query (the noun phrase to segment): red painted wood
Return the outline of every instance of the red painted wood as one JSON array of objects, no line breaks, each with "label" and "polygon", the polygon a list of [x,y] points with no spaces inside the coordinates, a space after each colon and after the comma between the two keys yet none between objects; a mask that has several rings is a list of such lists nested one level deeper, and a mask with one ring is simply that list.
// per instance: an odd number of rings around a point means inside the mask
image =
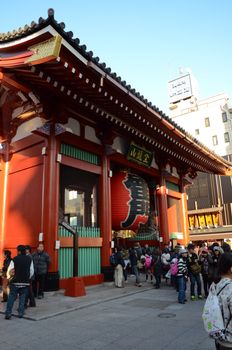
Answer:
[{"label": "red painted wood", "polygon": [[147,168],[136,163],[134,163],[128,160],[127,159],[126,157],[120,154],[114,154],[109,156],[111,161],[114,162],[131,169],[135,169],[137,171],[135,172],[140,172],[142,174],[146,174],[150,175],[154,177],[158,177],[160,175],[159,170],[152,168]]},{"label": "red painted wood", "polygon": [[158,197],[159,211],[159,219],[160,235],[163,239],[163,243],[161,244],[168,244],[170,240],[169,236],[168,223],[168,214],[167,216],[168,208],[167,203],[166,184],[165,177],[161,176],[160,188],[159,189],[157,192]]},{"label": "red painted wood", "polygon": [[[36,246],[38,239],[38,235],[41,229],[41,213],[42,191],[43,166],[42,162],[34,162],[41,152],[41,145],[34,145],[34,146],[16,153],[12,157],[10,161],[10,169],[16,170],[9,174],[8,179],[6,208],[5,241],[5,247],[15,247],[19,244],[29,244],[32,246]],[[22,160],[22,165],[20,168],[20,163]]]},{"label": "red painted wood", "polygon": [[45,249],[49,254],[51,258],[51,263],[49,271],[54,272],[58,271],[58,252],[55,248],[55,242],[58,238],[58,229],[59,197],[59,164],[56,159],[58,150],[58,143],[53,132],[48,140],[47,151],[47,156],[45,156],[45,163],[43,181],[43,188],[42,211],[42,232],[44,233],[44,237]]},{"label": "red painted wood", "polygon": [[3,254],[3,250],[5,247],[5,200],[6,194],[7,176],[8,172],[7,167],[5,162],[3,163],[2,164],[2,169],[0,172],[0,266],[4,265],[3,264],[4,257]]},{"label": "red painted wood", "polygon": [[[78,247],[101,247],[102,245],[102,238],[100,237],[79,237],[78,240]],[[67,247],[73,247],[73,238],[71,237],[59,237],[60,243],[60,245],[62,248]]]},{"label": "red painted wood", "polygon": [[[104,275],[102,274],[97,275],[83,276],[82,278],[84,282],[84,285],[87,286],[100,284],[104,282]],[[59,288],[62,289],[66,289],[68,280],[68,278],[64,279],[60,279],[59,284]]]},{"label": "red painted wood", "polygon": [[102,146],[85,139],[83,137],[75,135],[71,133],[67,132],[66,132],[59,135],[57,135],[57,139],[59,139],[61,143],[66,143],[70,145],[76,146],[76,147],[86,151],[94,153],[98,155],[102,155],[104,151],[103,147]]},{"label": "red painted wood", "polygon": [[73,158],[66,156],[62,155],[62,158],[61,163],[64,165],[72,167],[89,172],[100,175],[102,170],[101,171],[101,167],[84,161]]},{"label": "red painted wood", "polygon": [[109,172],[110,168],[110,164],[109,160],[106,155],[103,155],[102,160],[102,173],[100,177],[100,202],[99,206],[100,220],[100,230],[102,238],[103,238],[101,256],[101,266],[110,266],[109,258],[111,254],[112,227],[111,208],[111,200],[110,181]]},{"label": "red painted wood", "polygon": [[65,292],[65,296],[76,297],[85,296],[86,294],[84,282],[82,278],[80,277],[71,277],[67,279]]},{"label": "red painted wood", "polygon": [[20,140],[13,142],[11,145],[12,150],[14,153],[20,151],[24,149],[29,148],[37,144],[41,144],[41,150],[44,145],[44,138],[38,135],[34,134],[32,134]]},{"label": "red painted wood", "polygon": [[187,199],[186,192],[184,192],[180,195],[182,195],[181,201],[182,211],[182,224],[184,236],[184,238],[181,242],[181,244],[186,245],[188,244],[190,239],[189,232],[188,214],[187,201]]}]

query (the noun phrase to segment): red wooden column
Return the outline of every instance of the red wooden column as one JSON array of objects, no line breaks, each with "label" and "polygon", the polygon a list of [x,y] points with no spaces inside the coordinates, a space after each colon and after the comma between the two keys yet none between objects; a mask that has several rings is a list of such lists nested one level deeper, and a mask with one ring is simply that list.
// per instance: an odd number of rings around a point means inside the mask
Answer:
[{"label": "red wooden column", "polygon": [[180,178],[180,182],[181,200],[182,218],[182,227],[184,235],[183,239],[181,243],[185,246],[189,243],[189,230],[188,215],[187,198],[186,191],[186,187],[184,184],[184,178],[182,175]]},{"label": "red wooden column", "polygon": [[111,254],[112,227],[111,210],[111,199],[110,178],[109,174],[110,170],[110,162],[105,153],[102,157],[102,173],[100,179],[100,209],[99,207],[101,237],[103,238],[101,254],[101,259],[102,271],[104,274],[106,280],[111,278],[111,269],[110,265],[109,258]]},{"label": "red wooden column", "polygon": [[5,148],[3,151],[3,155],[2,157],[3,159],[0,171],[0,221],[1,225],[0,226],[0,266],[2,266],[4,258],[3,251],[5,247],[4,245],[5,243],[5,233],[6,229],[5,225],[6,219],[6,211],[7,191],[8,183],[9,159],[9,144],[5,142]]},{"label": "red wooden column", "polygon": [[44,177],[43,181],[44,185],[43,191],[42,216],[42,231],[44,235],[44,239],[45,249],[49,254],[51,258],[51,264],[49,269],[48,284],[48,289],[51,290],[58,289],[58,250],[55,249],[55,242],[58,236],[59,208],[59,163],[57,162],[58,144],[56,139],[55,134],[54,126],[51,126],[51,132],[47,145],[44,167]]},{"label": "red wooden column", "polygon": [[163,239],[163,241],[161,245],[166,244],[168,244],[170,240],[168,226],[168,211],[167,198],[166,185],[166,181],[164,175],[161,174],[159,187],[157,191],[159,210],[159,219],[160,235]]}]

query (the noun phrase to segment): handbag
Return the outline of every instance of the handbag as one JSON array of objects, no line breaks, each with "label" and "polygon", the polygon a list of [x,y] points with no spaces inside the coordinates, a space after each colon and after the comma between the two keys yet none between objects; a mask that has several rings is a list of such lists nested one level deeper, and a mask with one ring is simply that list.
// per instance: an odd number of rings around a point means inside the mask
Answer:
[{"label": "handbag", "polygon": [[140,260],[139,261],[138,259],[137,264],[138,269],[143,269],[144,266]]},{"label": "handbag", "polygon": [[194,264],[190,266],[191,272],[194,274],[199,274],[201,271],[201,267],[197,262],[195,263]]}]

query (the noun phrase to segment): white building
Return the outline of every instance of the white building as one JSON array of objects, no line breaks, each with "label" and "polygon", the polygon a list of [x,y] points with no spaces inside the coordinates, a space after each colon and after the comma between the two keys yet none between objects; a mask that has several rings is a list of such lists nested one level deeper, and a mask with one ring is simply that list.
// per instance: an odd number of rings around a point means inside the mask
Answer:
[{"label": "white building", "polygon": [[229,103],[228,96],[223,93],[202,100],[198,100],[194,97],[170,105],[170,117],[186,130],[209,148],[219,155],[224,156],[232,154],[232,107]]},{"label": "white building", "polygon": [[[168,83],[169,91],[169,115],[174,121],[211,150],[230,161],[232,161],[232,104],[229,100],[227,94],[223,93],[203,99],[199,99],[198,94],[197,82],[191,73],[187,72],[186,73]],[[197,180],[193,180],[193,185],[189,189],[189,199],[188,204],[189,214],[205,213],[209,212],[210,208],[221,208],[223,225],[232,225],[232,182],[230,177],[223,177],[206,174],[200,174]]]}]

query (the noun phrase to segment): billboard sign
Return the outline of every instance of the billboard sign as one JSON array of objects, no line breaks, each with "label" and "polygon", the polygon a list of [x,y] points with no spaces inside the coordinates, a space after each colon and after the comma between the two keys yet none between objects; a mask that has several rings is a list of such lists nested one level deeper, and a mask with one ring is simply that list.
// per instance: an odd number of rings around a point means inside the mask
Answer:
[{"label": "billboard sign", "polygon": [[168,85],[169,99],[169,103],[174,103],[184,99],[190,98],[192,95],[192,90],[191,79],[190,74],[187,74],[171,81],[169,81]]}]

